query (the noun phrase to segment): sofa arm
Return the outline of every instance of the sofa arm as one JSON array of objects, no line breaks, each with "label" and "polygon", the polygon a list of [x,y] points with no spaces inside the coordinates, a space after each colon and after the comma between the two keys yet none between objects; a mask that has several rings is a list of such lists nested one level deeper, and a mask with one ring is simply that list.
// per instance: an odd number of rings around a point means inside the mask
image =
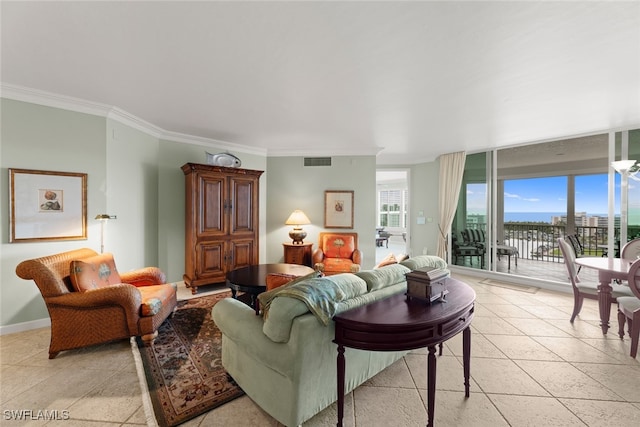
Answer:
[{"label": "sofa arm", "polygon": [[120,276],[122,282],[138,287],[143,286],[148,286],[164,284],[166,283],[166,276],[158,267],[147,267],[145,268],[139,269],[129,272],[121,273]]},{"label": "sofa arm", "polygon": [[266,338],[262,331],[262,317],[256,315],[254,309],[241,301],[231,298],[226,298],[217,302],[212,309],[212,317],[216,325],[222,333],[234,341],[251,342],[262,340]]}]

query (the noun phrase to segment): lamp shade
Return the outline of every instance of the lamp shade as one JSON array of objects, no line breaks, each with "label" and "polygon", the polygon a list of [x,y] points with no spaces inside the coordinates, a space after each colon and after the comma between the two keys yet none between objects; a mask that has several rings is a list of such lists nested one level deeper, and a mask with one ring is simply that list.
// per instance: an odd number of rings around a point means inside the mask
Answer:
[{"label": "lamp shade", "polygon": [[285,225],[304,225],[309,224],[311,223],[309,219],[302,210],[294,210],[292,213],[285,222]]},{"label": "lamp shade", "polygon": [[636,164],[636,160],[618,160],[620,161],[615,161],[611,163],[611,165],[618,173],[622,174],[627,172]]}]

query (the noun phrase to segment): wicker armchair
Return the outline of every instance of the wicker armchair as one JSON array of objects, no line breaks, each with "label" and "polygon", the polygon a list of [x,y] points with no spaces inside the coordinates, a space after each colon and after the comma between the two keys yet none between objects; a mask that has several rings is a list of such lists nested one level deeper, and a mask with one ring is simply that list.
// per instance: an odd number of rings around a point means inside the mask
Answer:
[{"label": "wicker armchair", "polygon": [[[49,350],[49,359],[55,358],[60,351],[73,349],[140,335],[146,345],[150,345],[157,335],[157,330],[166,318],[174,312],[177,303],[175,286],[165,283],[165,275],[159,268],[151,267],[116,275],[121,283],[100,287],[82,292],[75,290],[70,275],[72,261],[90,261],[99,255],[91,249],[84,248],[76,250],[24,261],[16,267],[17,276],[27,280],[34,280],[44,298],[51,320],[51,338]],[[145,311],[146,304],[151,304],[154,309]]]}]

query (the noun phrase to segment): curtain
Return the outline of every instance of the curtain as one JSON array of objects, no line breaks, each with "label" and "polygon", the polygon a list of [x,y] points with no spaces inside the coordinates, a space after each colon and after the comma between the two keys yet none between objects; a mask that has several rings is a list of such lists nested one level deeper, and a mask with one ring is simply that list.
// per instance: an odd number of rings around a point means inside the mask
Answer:
[{"label": "curtain", "polygon": [[440,169],[439,170],[439,228],[440,234],[438,240],[437,255],[446,260],[447,246],[447,237],[448,231],[451,227],[457,207],[465,165],[466,155],[465,151],[441,155],[439,158]]}]

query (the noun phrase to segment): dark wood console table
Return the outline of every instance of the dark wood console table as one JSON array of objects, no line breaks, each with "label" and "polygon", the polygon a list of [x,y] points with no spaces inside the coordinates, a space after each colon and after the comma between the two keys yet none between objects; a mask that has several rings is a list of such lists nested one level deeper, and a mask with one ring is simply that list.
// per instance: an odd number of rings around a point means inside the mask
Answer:
[{"label": "dark wood console table", "polygon": [[475,292],[470,286],[456,279],[448,278],[446,302],[435,302],[431,304],[415,299],[408,300],[403,293],[334,316],[335,326],[335,342],[338,346],[337,366],[338,426],[342,427],[345,386],[345,347],[373,351],[399,351],[428,347],[427,366],[427,397],[428,427],[433,426],[434,418],[436,374],[436,346],[440,344],[440,354],[442,354],[442,343],[462,331],[463,335],[463,361],[465,396],[469,398],[470,359],[471,337],[470,326],[474,311]]}]

